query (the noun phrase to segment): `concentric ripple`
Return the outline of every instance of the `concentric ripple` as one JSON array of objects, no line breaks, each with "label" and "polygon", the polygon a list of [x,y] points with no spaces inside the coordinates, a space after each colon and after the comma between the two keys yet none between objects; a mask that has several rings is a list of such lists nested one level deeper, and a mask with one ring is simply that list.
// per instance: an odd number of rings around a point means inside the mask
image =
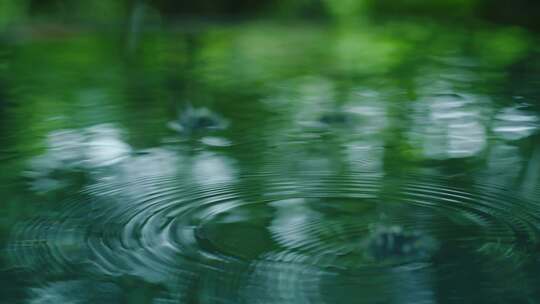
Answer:
[{"label": "concentric ripple", "polygon": [[[264,175],[241,176],[234,180],[215,183],[196,183],[177,176],[136,178],[129,181],[106,180],[90,187],[56,213],[39,217],[14,229],[9,250],[12,263],[44,277],[43,268],[54,274],[84,273],[107,277],[136,276],[150,282],[164,285],[169,291],[168,297],[187,300],[196,297],[203,303],[211,303],[218,299],[242,299],[238,302],[247,303],[263,297],[267,303],[340,303],[354,298],[326,299],[324,290],[337,290],[341,294],[365,293],[365,301],[373,300],[379,292],[387,297],[395,296],[382,291],[375,283],[394,284],[404,279],[420,282],[409,285],[409,296],[419,301],[429,302],[434,293],[428,283],[440,267],[448,267],[448,251],[475,258],[490,244],[505,244],[514,248],[524,248],[537,242],[540,218],[527,210],[527,203],[503,189],[470,184],[467,190],[450,186],[447,180],[428,177],[408,176],[397,178],[385,178],[379,175],[352,173],[338,176],[326,174],[314,175],[308,180]],[[377,227],[400,227],[385,237],[385,246],[376,250],[393,250],[381,258],[373,258],[373,242],[367,245],[377,231]],[[419,244],[416,238],[395,236],[402,231],[436,241],[438,246]],[[423,250],[422,255],[406,254],[412,250]],[[397,288],[388,288],[394,292],[408,292]],[[414,240],[414,246],[403,240]]]}]

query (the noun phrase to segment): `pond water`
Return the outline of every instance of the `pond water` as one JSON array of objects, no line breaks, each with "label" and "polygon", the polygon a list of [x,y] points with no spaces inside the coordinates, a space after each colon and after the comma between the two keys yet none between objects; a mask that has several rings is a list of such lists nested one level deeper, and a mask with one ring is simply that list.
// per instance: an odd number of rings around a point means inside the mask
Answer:
[{"label": "pond water", "polygon": [[514,27],[443,25],[421,20],[370,24],[334,26],[249,22],[238,24],[195,24],[127,33],[86,27],[60,28],[52,26],[27,27],[0,41],[0,303],[519,303],[540,303],[540,56],[536,34]]}]

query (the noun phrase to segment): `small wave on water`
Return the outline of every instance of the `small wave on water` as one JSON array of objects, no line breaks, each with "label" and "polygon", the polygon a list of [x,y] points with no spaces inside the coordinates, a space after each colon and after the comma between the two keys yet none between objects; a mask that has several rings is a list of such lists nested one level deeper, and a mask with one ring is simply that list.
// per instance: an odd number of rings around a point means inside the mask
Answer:
[{"label": "small wave on water", "polygon": [[[408,303],[435,303],[433,282],[447,280],[444,270],[463,257],[479,263],[479,267],[499,267],[508,263],[504,257],[510,254],[527,258],[527,251],[535,247],[540,220],[518,196],[498,193],[494,196],[481,185],[473,185],[471,192],[452,185],[445,179],[422,176],[385,177],[378,174],[352,173],[338,176],[320,173],[308,180],[278,177],[271,174],[238,175],[228,169],[227,160],[211,154],[199,156],[199,162],[210,161],[221,165],[221,178],[217,172],[201,170],[197,179],[179,169],[164,175],[162,171],[139,170],[140,175],[127,173],[98,180],[82,192],[66,201],[62,208],[14,227],[8,249],[10,265],[33,274],[36,281],[80,275],[112,281],[128,275],[163,287],[160,297],[185,301],[196,298],[202,303],[214,303],[219,298],[228,303],[349,303],[355,294],[362,293],[362,303],[385,302],[397,297],[410,299]],[[142,169],[145,161],[166,160],[164,152],[153,151],[134,160]],[[179,162],[173,157],[165,161]],[[341,295],[334,299],[327,294]]]},{"label": "small wave on water", "polygon": [[[403,303],[436,303],[440,289],[479,276],[477,290],[488,294],[503,294],[513,287],[530,284],[525,268],[539,266],[534,254],[538,248],[539,206],[531,201],[532,183],[526,192],[508,188],[503,181],[516,179],[526,172],[517,141],[535,136],[537,117],[521,108],[503,108],[488,114],[480,104],[489,102],[474,96],[455,94],[428,94],[411,105],[411,127],[392,146],[386,142],[394,124],[402,125],[403,117],[393,115],[399,107],[381,101],[386,97],[373,91],[359,88],[352,90],[339,107],[320,99],[320,108],[300,104],[288,115],[268,118],[265,128],[273,132],[260,132],[259,128],[244,128],[246,121],[237,118],[231,127],[243,130],[236,138],[227,121],[207,108],[192,109],[171,124],[177,125],[158,146],[136,149],[118,125],[102,124],[91,127],[53,131],[46,136],[44,152],[30,159],[22,177],[36,197],[53,200],[56,207],[18,223],[11,229],[5,252],[7,267],[28,280],[27,295],[32,303],[42,303],[49,297],[66,302],[88,283],[110,291],[103,295],[103,302],[127,301],[125,289],[147,290],[154,303]],[[440,168],[445,161],[472,161],[486,152],[486,166],[454,176]],[[306,91],[325,89],[318,82]],[[435,166],[417,166],[423,158]],[[392,162],[407,161],[392,170]],[[88,292],[89,302],[97,301]]]},{"label": "small wave on water", "polygon": [[[481,109],[486,100],[462,94],[428,94],[411,105],[411,126],[394,145],[387,144],[390,129],[404,118],[393,116],[399,107],[381,101],[386,97],[371,90],[355,88],[338,107],[324,99],[317,108],[300,102],[290,114],[265,120],[267,132],[241,125],[247,122],[237,118],[231,127],[243,129],[238,137],[225,119],[206,108],[189,109],[174,122],[162,124],[176,131],[158,146],[136,149],[117,125],[103,124],[85,128],[55,130],[46,136],[45,152],[30,159],[22,178],[39,199],[53,198],[56,207],[18,223],[11,230],[5,252],[8,267],[28,279],[27,295],[32,303],[42,303],[49,297],[66,302],[88,283],[108,290],[102,302],[126,301],[124,289],[149,290],[153,303],[435,303],[442,286],[454,286],[475,276],[485,280],[475,288],[489,295],[508,292],[508,280],[520,286],[530,284],[524,269],[537,266],[538,233],[540,218],[530,193],[504,187],[503,179],[513,180],[523,173],[518,141],[536,134],[537,116],[520,108],[505,108],[489,113]],[[470,161],[486,152],[486,169],[462,173],[463,180],[445,172],[439,165],[446,161]],[[306,99],[319,98],[326,82],[308,80]],[[434,166],[417,167],[421,159],[429,160]],[[411,158],[394,170],[390,164]],[[70,195],[55,196],[64,191]]]}]

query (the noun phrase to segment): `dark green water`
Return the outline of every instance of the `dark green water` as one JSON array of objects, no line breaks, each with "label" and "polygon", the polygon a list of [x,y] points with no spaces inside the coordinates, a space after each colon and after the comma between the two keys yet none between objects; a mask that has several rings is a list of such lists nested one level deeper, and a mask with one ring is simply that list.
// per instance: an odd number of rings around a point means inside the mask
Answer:
[{"label": "dark green water", "polygon": [[238,25],[191,25],[124,33],[113,29],[42,26],[23,28],[1,39],[0,56],[0,302],[5,303],[451,303],[540,303],[540,60],[537,35],[518,28],[432,24],[424,21],[325,27],[312,24],[243,23]]}]

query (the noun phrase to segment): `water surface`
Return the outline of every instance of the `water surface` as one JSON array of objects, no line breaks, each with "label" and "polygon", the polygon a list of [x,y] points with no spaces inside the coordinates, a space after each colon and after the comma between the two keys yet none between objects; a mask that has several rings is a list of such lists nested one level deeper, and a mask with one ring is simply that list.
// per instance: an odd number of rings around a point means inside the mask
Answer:
[{"label": "water surface", "polygon": [[536,35],[518,28],[481,26],[439,25],[422,21],[335,27],[307,24],[282,25],[270,23],[210,24],[137,31],[136,35],[81,27],[61,33],[34,28],[2,41],[0,56],[0,194],[3,198],[0,208],[0,300],[7,303],[536,303],[540,298],[539,230],[540,226],[540,136],[539,85],[540,60]]}]

